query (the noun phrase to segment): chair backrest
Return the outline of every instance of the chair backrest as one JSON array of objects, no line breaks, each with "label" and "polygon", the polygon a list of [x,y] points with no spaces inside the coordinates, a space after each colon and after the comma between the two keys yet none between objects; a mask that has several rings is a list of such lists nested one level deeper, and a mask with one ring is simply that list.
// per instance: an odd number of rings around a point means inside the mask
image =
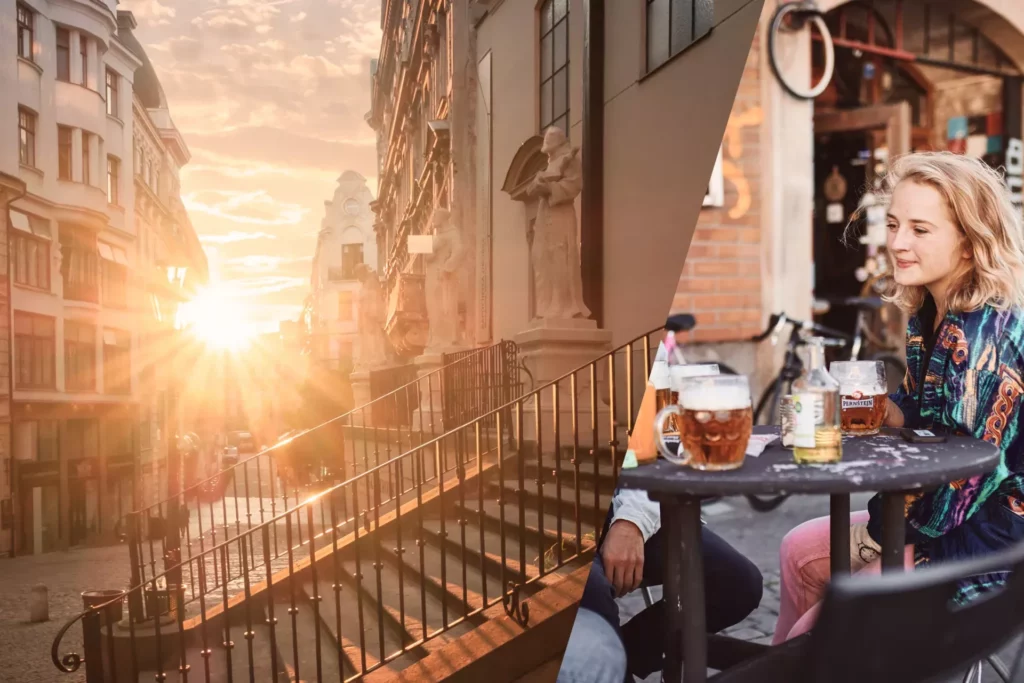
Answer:
[{"label": "chair backrest", "polygon": [[[980,559],[944,563],[912,572],[884,573],[880,576],[838,577],[829,587],[821,612],[806,647],[806,680],[834,683],[922,683],[955,673],[963,674],[969,666],[1001,648],[1024,629],[1024,543]],[[1008,573],[1006,586],[981,595],[963,606],[952,602],[960,579]]]}]

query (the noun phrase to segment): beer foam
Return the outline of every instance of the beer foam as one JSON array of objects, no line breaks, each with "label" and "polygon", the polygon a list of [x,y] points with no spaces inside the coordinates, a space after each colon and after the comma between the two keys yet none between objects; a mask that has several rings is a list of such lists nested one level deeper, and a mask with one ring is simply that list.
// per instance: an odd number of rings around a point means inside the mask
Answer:
[{"label": "beer foam", "polygon": [[840,384],[840,393],[845,396],[849,396],[858,393],[866,397],[872,397],[887,394],[886,388],[878,385]]},{"label": "beer foam", "polygon": [[681,393],[680,404],[684,410],[718,411],[727,410],[737,410],[751,407],[751,397],[748,389],[736,386],[722,386],[690,385]]}]

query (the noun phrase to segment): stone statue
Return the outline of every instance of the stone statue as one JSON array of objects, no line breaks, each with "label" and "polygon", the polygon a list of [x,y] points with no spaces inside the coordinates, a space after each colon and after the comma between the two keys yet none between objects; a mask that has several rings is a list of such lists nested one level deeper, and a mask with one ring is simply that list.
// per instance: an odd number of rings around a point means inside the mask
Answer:
[{"label": "stone statue", "polygon": [[535,303],[534,317],[538,319],[558,319],[589,318],[591,313],[584,303],[582,295],[582,281],[577,233],[577,220],[574,199],[582,191],[582,168],[577,149],[572,147],[564,132],[556,127],[550,127],[545,133],[541,151],[548,156],[548,166],[537,173],[527,189],[527,196],[538,198],[539,202],[536,221],[530,235],[530,257],[533,268]]},{"label": "stone statue", "polygon": [[429,328],[428,348],[435,349],[450,348],[458,343],[458,312],[459,270],[465,259],[465,249],[458,229],[452,222],[450,213],[447,209],[437,208],[432,216],[433,238],[433,252],[424,255],[426,282],[426,299]]},{"label": "stone statue", "polygon": [[384,366],[388,361],[388,342],[384,333],[385,315],[384,293],[376,273],[365,264],[361,264],[357,269],[356,274],[361,284],[358,297],[358,325],[360,342],[358,356],[354,364],[355,370],[368,370]]}]

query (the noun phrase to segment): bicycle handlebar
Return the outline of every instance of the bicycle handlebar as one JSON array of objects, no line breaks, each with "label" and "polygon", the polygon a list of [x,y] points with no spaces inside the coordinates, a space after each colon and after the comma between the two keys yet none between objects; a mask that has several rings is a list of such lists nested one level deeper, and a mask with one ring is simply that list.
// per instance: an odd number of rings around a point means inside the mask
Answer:
[{"label": "bicycle handlebar", "polygon": [[785,313],[771,315],[768,325],[765,331],[751,338],[751,342],[761,342],[781,331],[783,326],[790,324],[797,328],[810,331],[818,336],[840,340],[849,343],[853,341],[853,335],[827,327],[811,321],[802,321],[788,317]]}]

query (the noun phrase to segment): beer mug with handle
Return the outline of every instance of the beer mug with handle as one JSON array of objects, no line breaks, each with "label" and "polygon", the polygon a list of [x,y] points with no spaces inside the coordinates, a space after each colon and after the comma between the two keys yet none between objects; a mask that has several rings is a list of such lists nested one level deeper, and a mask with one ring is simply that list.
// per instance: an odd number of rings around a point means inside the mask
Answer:
[{"label": "beer mug with handle", "polygon": [[835,361],[829,366],[830,373],[840,386],[841,418],[841,429],[844,434],[864,436],[878,434],[885,419],[887,395],[887,382],[885,364],[881,361]]},{"label": "beer mug with handle", "polygon": [[[683,384],[688,380],[695,377],[720,375],[719,365],[713,364],[691,364],[670,366],[670,381],[668,390],[657,391],[656,407],[658,411],[653,424],[655,441],[658,451],[666,460],[681,465],[686,464],[688,457],[682,445],[680,428],[681,418],[680,396]],[[679,442],[678,451],[674,453],[666,443],[667,438]]]}]

